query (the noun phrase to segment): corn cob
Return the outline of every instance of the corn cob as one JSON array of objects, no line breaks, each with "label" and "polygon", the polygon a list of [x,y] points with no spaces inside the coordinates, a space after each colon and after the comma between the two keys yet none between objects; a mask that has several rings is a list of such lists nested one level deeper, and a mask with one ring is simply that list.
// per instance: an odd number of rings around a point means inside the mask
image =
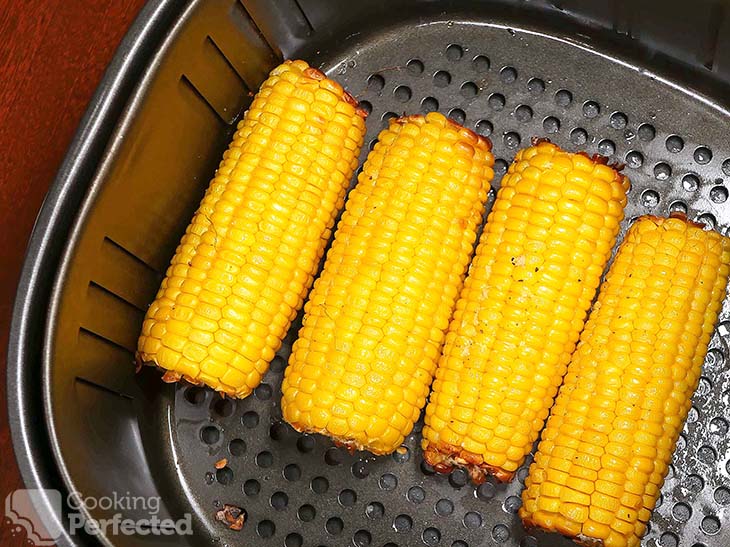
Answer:
[{"label": "corn cob", "polygon": [[436,113],[396,119],[381,134],[348,201],[323,270],[305,307],[305,316],[284,377],[282,407],[284,417],[296,430],[323,433],[351,448],[367,449],[378,455],[394,451],[411,431],[425,403],[445,331],[469,261],[493,172],[492,143]]},{"label": "corn cob", "polygon": [[503,481],[509,480],[531,449],[543,425],[562,378],[615,241],[623,215],[629,180],[605,164],[604,158],[567,153],[547,141],[536,141],[534,146],[520,151],[505,177],[482,235],[446,338],[427,410],[422,445],[426,461],[443,473],[458,465],[467,468],[473,481],[480,483],[490,474]]},{"label": "corn cob", "polygon": [[287,61],[273,70],[248,109],[203,199],[177,249],[156,298],[147,311],[138,343],[138,362],[156,365],[168,371],[162,378],[167,381],[186,380],[207,385],[233,397],[246,397],[260,382],[311,285],[354,170],[365,133],[364,112],[342,87],[302,61]]},{"label": "corn cob", "polygon": [[723,300],[730,270],[730,240],[679,217],[667,219],[648,216],[634,222],[615,258],[570,364],[528,476],[520,514],[525,524],[564,534],[585,545],[608,547],[637,547],[656,502],[678,438],[691,405],[691,397],[697,385],[706,351]]}]

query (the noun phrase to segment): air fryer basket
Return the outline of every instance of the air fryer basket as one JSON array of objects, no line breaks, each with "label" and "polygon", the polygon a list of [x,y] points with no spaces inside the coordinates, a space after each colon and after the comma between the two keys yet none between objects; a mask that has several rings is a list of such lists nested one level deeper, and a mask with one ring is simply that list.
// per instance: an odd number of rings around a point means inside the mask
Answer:
[{"label": "air fryer basket", "polygon": [[[516,514],[529,461],[519,470],[514,483],[471,485],[462,471],[440,476],[423,463],[419,445],[420,422],[401,450],[388,457],[346,453],[323,438],[298,434],[280,420],[280,382],[299,323],[295,322],[262,385],[245,401],[228,400],[200,387],[162,385],[155,370],[134,374],[133,354],[144,310],[153,298],[170,257],[213,172],[235,124],[267,71],[282,57],[302,56],[342,83],[370,112],[364,157],[388,119],[401,114],[438,110],[494,141],[496,189],[516,151],[534,136],[547,137],[564,148],[602,154],[622,163],[633,183],[623,229],[639,214],[681,211],[726,233],[730,222],[727,185],[730,178],[729,100],[730,40],[721,3],[598,2],[418,2],[360,2],[349,5],[331,0],[212,0],[183,3],[158,0],[149,3],[116,58],[38,220],[16,306],[9,360],[10,411],[17,454],[28,486],[54,488],[98,498],[114,493],[162,498],[161,517],[193,513],[195,536],[64,536],[59,544],[157,545],[414,546],[568,546],[569,540],[523,530]],[[730,546],[729,342],[730,302],[726,300],[687,423],[643,546]],[[214,518],[224,503],[244,507],[248,517],[242,531],[232,531]],[[90,508],[90,516],[107,519],[112,513]],[[124,516],[145,517],[144,511],[129,510]]]}]

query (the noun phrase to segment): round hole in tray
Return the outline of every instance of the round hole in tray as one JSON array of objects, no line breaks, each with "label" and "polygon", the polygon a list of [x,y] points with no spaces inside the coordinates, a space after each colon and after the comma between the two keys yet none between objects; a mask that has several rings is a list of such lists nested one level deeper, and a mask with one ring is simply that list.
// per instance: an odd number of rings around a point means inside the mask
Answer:
[{"label": "round hole in tray", "polygon": [[379,74],[372,74],[368,79],[368,84],[367,88],[368,92],[379,92],[383,89],[385,84],[385,80],[383,76]]},{"label": "round hole in tray", "polygon": [[283,470],[283,475],[286,480],[292,482],[297,481],[301,478],[302,474],[301,468],[298,464],[292,463],[286,465]]},{"label": "round hole in tray", "polygon": [[200,433],[200,437],[203,443],[209,445],[213,445],[218,443],[221,437],[220,431],[217,427],[212,425],[208,425],[201,428]]},{"label": "round hole in tray", "polygon": [[672,173],[672,168],[668,163],[664,162],[660,162],[655,165],[654,170],[654,176],[657,180],[662,181],[666,181],[671,177]]},{"label": "round hole in tray", "polygon": [[610,116],[609,123],[612,128],[621,130],[625,128],[628,123],[628,118],[624,113],[616,111]]},{"label": "round hole in tray", "polygon": [[526,536],[521,540],[520,545],[520,547],[538,547],[538,543],[537,540],[538,539],[533,536]]},{"label": "round hole in tray", "polygon": [[509,529],[506,525],[502,524],[496,524],[492,529],[491,535],[493,540],[497,543],[505,543],[510,537],[510,533]]},{"label": "round hole in tray", "polygon": [[637,132],[640,140],[646,142],[651,142],[656,136],[656,131],[653,125],[647,123],[643,123],[645,124],[640,125]]},{"label": "round hole in tray", "polygon": [[217,469],[215,474],[217,482],[222,485],[227,485],[234,481],[234,474],[231,468],[226,466],[219,469]]},{"label": "round hole in tray", "polygon": [[475,129],[478,134],[483,136],[488,137],[492,134],[493,130],[493,124],[488,120],[483,119],[478,121],[475,125]]},{"label": "round hole in tray", "polygon": [[468,81],[463,83],[460,89],[460,93],[464,98],[469,99],[475,98],[479,91],[478,86],[474,82]]},{"label": "round hole in tray", "polygon": [[599,142],[598,147],[598,153],[602,155],[607,157],[613,155],[616,151],[616,146],[613,140],[608,139],[604,139]]},{"label": "round hole in tray", "polygon": [[726,506],[730,505],[730,488],[723,486],[716,489],[713,495],[715,501],[718,505],[722,506]]},{"label": "round hole in tray", "polygon": [[527,88],[529,93],[535,96],[542,94],[545,90],[545,82],[540,78],[531,78],[527,84]]},{"label": "round hole in tray", "polygon": [[289,429],[285,423],[281,422],[276,422],[270,426],[269,431],[269,435],[272,440],[277,441],[282,441],[286,436],[289,431]]},{"label": "round hole in tray", "polygon": [[425,545],[430,546],[435,546],[439,544],[441,539],[441,533],[437,528],[433,527],[426,527],[422,533],[422,540]]},{"label": "round hole in tray", "polygon": [[367,504],[365,508],[365,514],[368,519],[375,520],[379,519],[383,517],[385,513],[385,509],[382,503],[375,501]]},{"label": "round hole in tray", "polygon": [[571,92],[565,89],[559,89],[555,94],[554,98],[557,105],[566,108],[571,104],[573,100],[573,96]]},{"label": "round hole in tray", "polygon": [[403,533],[407,532],[411,530],[413,526],[413,519],[409,515],[405,514],[398,514],[394,519],[393,524],[393,528],[396,532]]},{"label": "round hole in tray", "polygon": [[408,61],[407,65],[408,72],[414,75],[421,75],[424,71],[424,64],[421,60],[417,59],[412,59]]},{"label": "round hole in tray", "polygon": [[561,124],[559,118],[552,116],[547,116],[543,121],[543,128],[546,133],[550,134],[559,132]]},{"label": "round hole in tray", "polygon": [[329,482],[327,478],[322,476],[318,476],[313,478],[310,484],[310,487],[313,492],[317,494],[323,494],[327,492],[329,488]]},{"label": "round hole in tray", "polygon": [[516,69],[511,66],[504,66],[500,71],[500,80],[505,83],[509,84],[514,83],[517,79],[518,74]]},{"label": "round hole in tray", "polygon": [[469,547],[468,543],[466,541],[460,540],[455,540],[451,545],[451,547]]},{"label": "round hole in tray", "polygon": [[425,491],[422,487],[418,486],[412,486],[408,491],[406,496],[409,501],[415,504],[421,504],[425,499],[426,495]]},{"label": "round hole in tray", "polygon": [[366,461],[358,461],[353,464],[351,468],[351,472],[354,477],[358,479],[363,479],[369,476],[370,472]]},{"label": "round hole in tray", "polygon": [[261,468],[268,468],[272,466],[273,462],[273,454],[269,451],[264,450],[258,453],[256,457],[256,465]]},{"label": "round hole in tray", "polygon": [[326,521],[325,528],[328,534],[335,536],[337,536],[341,534],[344,528],[344,523],[342,519],[338,517],[331,517]]},{"label": "round hole in tray", "polygon": [[452,501],[445,498],[443,498],[438,500],[435,504],[434,509],[435,513],[440,516],[447,516],[454,512],[454,505]]},{"label": "round hole in tray", "polygon": [[685,522],[689,520],[692,514],[692,509],[688,504],[681,502],[674,504],[672,511],[672,515],[677,521],[681,522]]},{"label": "round hole in tray", "polygon": [[680,136],[676,135],[671,135],[666,139],[665,144],[666,149],[671,153],[678,153],[682,151],[684,147],[684,140]]},{"label": "round hole in tray", "polygon": [[305,505],[300,506],[297,512],[298,519],[304,522],[309,522],[315,519],[316,513],[316,509],[312,505],[308,504],[303,504]]},{"label": "round hole in tray", "polygon": [[508,496],[505,500],[503,504],[503,510],[510,514],[517,514],[518,511],[522,504],[521,498],[517,496]]},{"label": "round hole in tray", "polygon": [[313,451],[315,447],[316,443],[314,439],[310,436],[306,434],[299,437],[297,441],[297,448],[299,452],[304,453],[309,453]]},{"label": "round hole in tray", "polygon": [[703,165],[709,163],[712,159],[713,155],[711,150],[705,146],[699,146],[694,152],[693,157],[696,163]]},{"label": "round hole in tray", "polygon": [[728,198],[728,190],[723,186],[717,186],[713,187],[710,191],[709,195],[711,200],[715,203],[724,203]]},{"label": "round hole in tray", "polygon": [[452,79],[451,75],[448,71],[442,70],[438,70],[440,71],[435,72],[433,76],[433,85],[438,88],[445,88],[450,84]]},{"label": "round hole in tray", "polygon": [[246,443],[241,439],[232,439],[229,443],[228,449],[230,454],[234,456],[239,456],[243,455],[246,451]]},{"label": "round hole in tray", "polygon": [[464,53],[463,49],[460,45],[456,44],[450,44],[446,49],[446,58],[451,61],[457,61],[462,58]]},{"label": "round hole in tray", "polygon": [[473,58],[472,63],[473,69],[477,72],[483,73],[489,71],[490,67],[490,62],[489,58],[483,55],[478,55]]},{"label": "round hole in tray", "polygon": [[600,113],[600,105],[596,101],[592,101],[588,100],[583,105],[583,115],[587,118],[591,119],[592,118],[596,118]]},{"label": "round hole in tray", "polygon": [[685,190],[689,192],[693,192],[697,191],[700,185],[700,179],[696,174],[692,173],[688,173],[683,177],[682,182],[682,186]]},{"label": "round hole in tray", "polygon": [[429,96],[422,99],[421,104],[421,112],[426,113],[438,111],[439,107],[439,103],[437,99]]},{"label": "round hole in tray", "polygon": [[577,146],[582,146],[586,144],[588,140],[588,134],[586,130],[582,128],[576,128],[571,131],[570,135],[570,139],[573,144]]},{"label": "round hole in tray", "polygon": [[246,495],[250,497],[257,496],[261,489],[260,483],[255,479],[250,479],[245,482],[243,486],[243,490]]},{"label": "round hole in tray", "polygon": [[394,96],[399,102],[404,103],[409,101],[412,96],[412,92],[411,88],[405,85],[401,85],[396,87],[394,91]]},{"label": "round hole in tray", "polygon": [[388,491],[393,490],[398,486],[398,480],[395,474],[390,473],[386,473],[381,476],[379,483],[380,489]]},{"label": "round hole in tray", "polygon": [[459,124],[462,125],[465,123],[466,117],[465,111],[459,108],[455,108],[450,111],[448,116],[454,121]]},{"label": "round hole in tray", "polygon": [[[708,229],[715,229],[717,224],[715,216],[710,213],[703,213],[696,219],[700,224],[704,224]],[[701,382],[702,378],[700,381],[700,388],[701,386]]]},{"label": "round hole in tray", "polygon": [[697,492],[701,491],[704,487],[705,482],[703,478],[696,474],[689,474],[685,480],[685,487],[689,490],[693,492]]},{"label": "round hole in tray", "polygon": [[270,504],[272,508],[278,511],[281,511],[287,508],[289,500],[288,495],[284,492],[278,491],[271,495]]},{"label": "round hole in tray", "polygon": [[652,209],[656,207],[659,203],[660,199],[659,193],[654,190],[648,189],[643,192],[641,198],[641,202],[644,207],[648,209]]},{"label": "round hole in tray", "polygon": [[703,533],[707,535],[716,535],[720,531],[721,527],[721,523],[718,517],[711,515],[703,517],[700,527]]},{"label": "round hole in tray", "polygon": [[679,539],[677,535],[672,532],[665,532],[661,534],[659,544],[662,547],[678,547]]},{"label": "round hole in tray", "polygon": [[464,515],[463,524],[466,528],[471,529],[475,529],[481,527],[482,523],[482,516],[478,512],[470,511]]},{"label": "round hole in tray", "polygon": [[354,506],[357,500],[357,495],[355,491],[351,489],[344,489],[339,493],[338,498],[339,503],[344,507],[350,507]]},{"label": "round hole in tray", "polygon": [[531,107],[527,105],[522,104],[522,105],[517,106],[514,113],[515,117],[519,122],[526,123],[532,119],[533,115],[533,111]]},{"label": "round hole in tray", "polygon": [[293,532],[287,535],[285,539],[284,546],[287,547],[302,547],[304,543],[303,537],[298,533]]},{"label": "round hole in tray", "polygon": [[466,485],[469,479],[468,474],[465,470],[461,468],[457,468],[450,473],[449,478],[449,483],[455,488],[460,488]]},{"label": "round hole in tray", "polygon": [[[280,373],[284,371],[286,367],[287,362],[285,358],[280,355],[276,355],[272,361],[270,368],[274,373]],[[364,102],[368,104],[371,109],[373,107],[368,101],[364,101]],[[363,106],[363,102],[362,100],[359,105]],[[370,112],[368,109],[368,113]]]},{"label": "round hole in tray", "polygon": [[193,405],[200,405],[205,401],[206,393],[204,389],[200,387],[196,386],[190,386],[185,389],[184,393],[184,397],[187,402]]},{"label": "round hole in tray", "polygon": [[372,544],[372,536],[369,531],[362,529],[355,532],[353,536],[353,544],[357,547],[366,547]]},{"label": "round hole in tray", "polygon": [[669,213],[680,213],[686,215],[688,211],[688,207],[686,203],[682,201],[675,201],[670,204],[669,209]]},{"label": "round hole in tray", "polygon": [[273,394],[273,390],[272,386],[267,383],[261,383],[254,391],[254,395],[258,400],[265,401],[270,400]]},{"label": "round hole in tray", "polygon": [[275,533],[276,527],[273,521],[269,520],[261,520],[257,525],[257,533],[260,537],[264,539],[268,538],[273,537]]},{"label": "round hole in tray", "polygon": [[258,426],[259,422],[259,416],[257,412],[253,411],[246,411],[241,418],[242,423],[246,428],[252,429]]},{"label": "round hole in tray", "polygon": [[403,445],[396,449],[391,456],[394,462],[402,464],[408,462],[410,459],[410,451],[408,447]]},{"label": "round hole in tray", "polygon": [[626,154],[626,163],[629,167],[633,169],[637,169],[642,166],[644,161],[644,157],[642,153],[633,149]]},{"label": "round hole in tray", "polygon": [[495,111],[499,111],[503,110],[506,104],[506,100],[505,96],[500,93],[492,93],[488,99],[488,104],[491,109]]}]

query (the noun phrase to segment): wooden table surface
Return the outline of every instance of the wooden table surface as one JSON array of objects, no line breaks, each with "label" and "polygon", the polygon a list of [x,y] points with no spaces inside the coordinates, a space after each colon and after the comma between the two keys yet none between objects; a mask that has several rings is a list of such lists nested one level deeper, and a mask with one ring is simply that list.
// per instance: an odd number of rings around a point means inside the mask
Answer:
[{"label": "wooden table surface", "polygon": [[[42,0],[34,2],[19,2],[15,0],[0,0],[0,148],[2,155],[0,174],[0,317],[0,503],[4,510],[4,501],[8,493],[22,486],[12,449],[7,423],[5,381],[9,319],[26,245],[43,198],[62,160],[82,115],[116,48],[145,0]],[[17,547],[26,545],[24,532],[13,535],[6,519],[0,525],[0,547]]]}]

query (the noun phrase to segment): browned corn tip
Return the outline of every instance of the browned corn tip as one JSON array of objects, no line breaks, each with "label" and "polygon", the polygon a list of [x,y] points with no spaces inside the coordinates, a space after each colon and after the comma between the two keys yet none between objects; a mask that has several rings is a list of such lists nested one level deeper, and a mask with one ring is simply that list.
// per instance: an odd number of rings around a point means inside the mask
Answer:
[{"label": "browned corn tip", "polygon": [[[596,154],[590,155],[584,151],[580,151],[575,153],[584,157],[596,163],[608,166],[617,172],[621,172],[625,168],[625,164],[617,161],[617,160],[612,161],[607,157],[600,154]],[[532,146],[537,146],[546,143],[557,147],[549,138],[533,136],[531,139]]]},{"label": "browned corn tip", "polygon": [[669,218],[678,219],[693,227],[702,229],[706,229],[706,225],[703,224],[696,221],[690,220],[685,213],[677,211],[678,212],[673,212],[669,214]]},{"label": "browned corn tip", "polygon": [[424,459],[437,473],[448,474],[456,468],[463,468],[467,471],[472,482],[477,485],[482,484],[491,476],[501,482],[507,483],[512,480],[514,473],[506,471],[504,469],[487,464],[481,457],[448,443],[438,442],[437,447],[429,444],[424,453]]},{"label": "browned corn tip", "polygon": [[[439,113],[435,113],[444,118],[444,126],[447,125],[459,132],[463,136],[474,143],[486,147],[491,152],[493,147],[491,140],[478,134],[472,130],[459,124],[453,120]],[[404,125],[408,123],[416,123],[422,126],[427,120],[426,116],[421,114],[410,114],[391,119],[389,123],[394,124]],[[459,142],[458,144],[463,146],[468,144]]]},{"label": "browned corn tip", "polygon": [[315,68],[311,67],[304,70],[304,75],[315,80],[320,81],[325,80],[327,77],[323,72]]},{"label": "browned corn tip", "polygon": [[[367,117],[367,112],[363,109],[359,107],[359,101],[339,84],[333,80],[329,80],[333,87],[335,87],[345,102],[355,107],[357,115],[358,115],[364,119]],[[310,67],[303,71],[304,75],[316,81],[324,81],[328,79],[326,75],[320,70],[316,68]]]},{"label": "browned corn tip", "polygon": [[172,371],[166,370],[162,377],[162,381],[166,383],[175,383],[179,381],[182,377],[183,376],[179,373]]}]

